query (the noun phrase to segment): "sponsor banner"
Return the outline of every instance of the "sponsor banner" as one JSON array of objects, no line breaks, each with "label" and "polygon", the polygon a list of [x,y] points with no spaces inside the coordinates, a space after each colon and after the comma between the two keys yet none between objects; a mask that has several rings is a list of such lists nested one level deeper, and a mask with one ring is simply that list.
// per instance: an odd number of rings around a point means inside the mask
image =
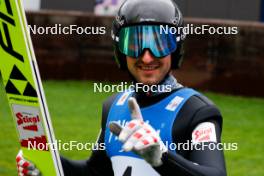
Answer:
[{"label": "sponsor banner", "polygon": [[19,139],[22,147],[28,147],[29,142],[38,144],[41,143],[46,145],[47,141],[43,127],[41,123],[39,109],[35,107],[31,106],[27,106],[15,104],[12,104],[13,114],[14,112],[14,117],[16,117],[16,126],[19,133]]}]

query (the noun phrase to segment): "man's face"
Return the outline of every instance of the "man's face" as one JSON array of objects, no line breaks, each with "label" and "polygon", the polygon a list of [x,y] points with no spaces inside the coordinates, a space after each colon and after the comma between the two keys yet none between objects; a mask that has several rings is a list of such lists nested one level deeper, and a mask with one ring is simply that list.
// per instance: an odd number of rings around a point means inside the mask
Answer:
[{"label": "man's face", "polygon": [[151,53],[149,50],[145,50],[145,52],[138,58],[133,58],[128,56],[126,57],[128,70],[129,70],[132,75],[133,75],[137,82],[142,83],[146,85],[150,85],[157,84],[164,78],[169,71],[171,67],[171,55],[166,56],[162,58],[155,58]]}]

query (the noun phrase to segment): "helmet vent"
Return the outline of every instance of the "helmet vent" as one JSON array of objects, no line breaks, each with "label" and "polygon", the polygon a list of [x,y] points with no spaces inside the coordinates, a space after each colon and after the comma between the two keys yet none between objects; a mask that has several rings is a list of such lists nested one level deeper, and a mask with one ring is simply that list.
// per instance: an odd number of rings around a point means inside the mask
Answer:
[{"label": "helmet vent", "polygon": [[121,26],[124,25],[124,19],[123,19],[119,16],[117,16],[116,19],[117,23]]},{"label": "helmet vent", "polygon": [[178,17],[174,17],[176,18],[172,19],[172,24],[177,25],[179,25],[179,18]]}]

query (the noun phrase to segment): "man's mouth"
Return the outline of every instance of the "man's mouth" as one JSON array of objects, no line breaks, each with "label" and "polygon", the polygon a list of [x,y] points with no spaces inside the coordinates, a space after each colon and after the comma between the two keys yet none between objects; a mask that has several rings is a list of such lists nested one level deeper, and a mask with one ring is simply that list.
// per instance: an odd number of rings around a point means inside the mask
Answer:
[{"label": "man's mouth", "polygon": [[138,68],[140,68],[142,70],[148,71],[157,69],[159,66],[160,65],[139,65]]}]

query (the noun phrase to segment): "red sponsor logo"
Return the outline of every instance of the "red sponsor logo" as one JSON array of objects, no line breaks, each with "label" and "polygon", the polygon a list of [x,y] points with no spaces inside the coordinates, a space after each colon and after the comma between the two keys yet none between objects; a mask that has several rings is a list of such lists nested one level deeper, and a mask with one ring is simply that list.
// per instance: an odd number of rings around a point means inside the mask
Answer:
[{"label": "red sponsor logo", "polygon": [[29,147],[33,149],[32,146],[33,145],[35,145],[37,150],[44,150],[37,147],[41,146],[39,144],[47,145],[45,144],[47,144],[47,140],[45,136],[43,134],[43,136],[31,138],[21,140],[20,142],[21,146],[25,147]]},{"label": "red sponsor logo", "polygon": [[194,132],[195,138],[196,141],[200,142],[210,140],[210,137],[212,133],[213,133],[212,128],[206,128],[208,129],[203,129],[197,130]]},{"label": "red sponsor logo", "polygon": [[23,124],[32,124],[30,125],[24,126],[23,129],[28,130],[34,131],[38,131],[38,127],[37,127],[36,123],[40,122],[40,119],[38,115],[36,116],[30,116],[24,115],[20,112],[16,113],[18,127],[19,126]]}]

